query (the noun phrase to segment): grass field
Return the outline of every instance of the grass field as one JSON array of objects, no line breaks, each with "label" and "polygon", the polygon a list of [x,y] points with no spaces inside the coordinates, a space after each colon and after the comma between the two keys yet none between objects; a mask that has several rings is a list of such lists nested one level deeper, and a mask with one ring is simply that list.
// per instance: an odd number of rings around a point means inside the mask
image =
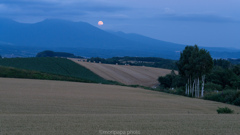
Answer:
[{"label": "grass field", "polygon": [[139,85],[144,86],[151,87],[159,85],[158,78],[160,76],[164,76],[171,73],[171,70],[167,69],[155,68],[151,67],[139,66],[129,66],[121,65],[105,64],[93,63],[77,61],[79,60],[77,59],[72,58],[71,60],[89,69],[96,74],[108,80],[116,81],[127,85]]},{"label": "grass field", "polygon": [[[135,134],[148,135],[198,135],[238,135],[240,132],[240,113],[239,107],[221,103],[185,97],[158,92],[150,91],[137,88],[132,88],[119,86],[96,84],[91,84],[70,82],[37,80],[0,78],[0,135],[10,135],[14,134],[21,135],[75,135],[105,135],[111,131],[120,131],[123,133],[132,130]],[[225,106],[234,110],[236,114],[217,114],[216,109]]]},{"label": "grass field", "polygon": [[82,66],[71,61],[67,59],[61,58],[7,58],[3,59],[0,59],[0,65],[2,66],[13,67],[21,69],[36,71],[53,74],[70,77],[77,78],[81,79],[81,80],[99,83],[113,83],[111,82],[106,80],[95,74],[89,70]]}]

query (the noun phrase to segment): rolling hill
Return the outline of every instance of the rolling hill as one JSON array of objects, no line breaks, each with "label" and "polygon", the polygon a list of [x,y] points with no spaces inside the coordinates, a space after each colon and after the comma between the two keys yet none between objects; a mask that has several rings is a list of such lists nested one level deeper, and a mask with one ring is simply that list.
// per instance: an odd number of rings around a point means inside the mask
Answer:
[{"label": "rolling hill", "polygon": [[77,59],[71,58],[71,60],[87,68],[96,74],[108,80],[116,81],[127,85],[138,85],[150,87],[155,87],[159,85],[158,78],[160,76],[164,76],[171,73],[171,70],[167,69],[155,68],[151,67],[139,66],[116,65],[110,64],[102,64],[96,63],[82,62]]},{"label": "rolling hill", "polygon": [[[84,82],[103,83],[108,83],[106,84],[113,83],[113,82],[108,81],[95,74],[89,70],[82,66],[71,61],[67,59],[61,58],[50,58],[46,57],[48,58],[10,58],[0,59],[0,66],[11,67],[27,70],[34,71],[39,71],[37,72],[30,73],[31,74],[40,74],[39,72],[52,74],[55,75],[60,75],[61,78],[66,77],[68,77],[74,81],[75,80],[72,79],[77,78],[77,80],[83,80]],[[26,77],[29,72],[24,71],[20,70],[20,72],[16,70],[16,73],[24,72],[20,74],[23,74],[26,72]],[[7,77],[13,77],[15,76],[11,76],[7,75]],[[0,72],[5,72],[3,71],[5,70],[1,71]],[[24,75],[20,75],[23,76],[24,79]],[[11,69],[14,70],[16,69]],[[53,77],[56,78],[58,77]],[[63,80],[65,79],[60,79]]]},{"label": "rolling hill", "polygon": [[[0,100],[0,121],[5,124],[0,124],[0,134],[19,134],[25,135],[40,134],[63,135],[67,134],[76,135],[101,135],[101,131],[137,131],[144,135],[168,135],[172,134],[191,135],[201,135],[205,134],[220,135],[230,135],[239,134],[240,130],[239,125],[240,111],[239,107],[221,103],[180,96],[146,90],[141,89],[109,85],[54,81],[22,79],[16,79],[0,78]],[[226,106],[234,110],[236,114],[217,114],[216,108]]]}]

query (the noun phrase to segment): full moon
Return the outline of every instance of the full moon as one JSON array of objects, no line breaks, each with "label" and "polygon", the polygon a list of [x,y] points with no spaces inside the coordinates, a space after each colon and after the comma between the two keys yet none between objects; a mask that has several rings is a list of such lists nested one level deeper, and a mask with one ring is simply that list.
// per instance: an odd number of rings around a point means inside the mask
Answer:
[{"label": "full moon", "polygon": [[103,23],[104,22],[100,21],[98,23],[99,26],[103,25]]}]

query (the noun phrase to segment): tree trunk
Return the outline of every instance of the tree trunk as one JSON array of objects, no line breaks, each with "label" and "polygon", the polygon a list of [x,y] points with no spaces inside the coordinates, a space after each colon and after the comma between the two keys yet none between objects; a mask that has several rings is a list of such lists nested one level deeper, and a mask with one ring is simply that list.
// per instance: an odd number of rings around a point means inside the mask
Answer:
[{"label": "tree trunk", "polygon": [[190,78],[190,85],[189,83],[190,89],[190,95],[192,91],[191,83],[192,85],[191,80],[191,75]]},{"label": "tree trunk", "polygon": [[197,97],[197,79],[194,80],[195,88],[195,97]]},{"label": "tree trunk", "polygon": [[200,86],[199,81],[199,77],[198,79],[198,92],[197,95],[199,99]]},{"label": "tree trunk", "polygon": [[186,82],[186,89],[185,94],[187,95],[188,84]]},{"label": "tree trunk", "polygon": [[188,90],[187,94],[189,97],[189,87],[190,89],[189,82],[189,78],[188,80]]},{"label": "tree trunk", "polygon": [[195,81],[193,81],[192,94],[192,98],[194,95],[194,89]]},{"label": "tree trunk", "polygon": [[204,85],[205,79],[205,75],[203,75],[202,78],[202,86],[201,97],[204,97]]}]

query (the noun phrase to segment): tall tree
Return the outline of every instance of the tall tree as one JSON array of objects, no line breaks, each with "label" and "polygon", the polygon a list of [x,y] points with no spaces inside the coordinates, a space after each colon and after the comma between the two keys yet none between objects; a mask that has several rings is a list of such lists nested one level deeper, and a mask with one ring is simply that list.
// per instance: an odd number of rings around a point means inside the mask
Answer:
[{"label": "tall tree", "polygon": [[196,65],[198,70],[199,70],[199,76],[201,76],[202,80],[202,84],[201,97],[205,96],[203,95],[204,93],[204,86],[205,78],[206,74],[210,72],[212,70],[213,66],[213,60],[210,54],[207,50],[203,49],[200,49],[199,51],[199,55],[196,61],[199,63]]},{"label": "tall tree", "polygon": [[183,76],[186,80],[187,81],[186,88],[186,92],[185,92],[188,96],[190,92],[191,81],[191,77],[193,74],[193,69],[192,71],[193,67],[192,68],[193,64],[191,64],[192,61],[194,61],[190,58],[194,49],[194,47],[192,46],[186,46],[182,53],[180,53],[180,59],[177,63],[177,66],[179,70],[179,75]]},{"label": "tall tree", "polygon": [[202,85],[201,96],[203,97],[204,90],[204,86],[205,76],[208,72],[210,72],[213,66],[213,60],[210,54],[207,50],[203,49],[199,49],[197,45],[193,46],[186,46],[182,53],[181,53],[179,62],[177,64],[179,70],[179,74],[183,77],[185,77],[187,81],[186,88],[186,92],[184,92],[188,95],[192,94],[192,96],[193,96],[195,92],[195,97],[199,97],[200,91],[200,77],[202,80]]}]

